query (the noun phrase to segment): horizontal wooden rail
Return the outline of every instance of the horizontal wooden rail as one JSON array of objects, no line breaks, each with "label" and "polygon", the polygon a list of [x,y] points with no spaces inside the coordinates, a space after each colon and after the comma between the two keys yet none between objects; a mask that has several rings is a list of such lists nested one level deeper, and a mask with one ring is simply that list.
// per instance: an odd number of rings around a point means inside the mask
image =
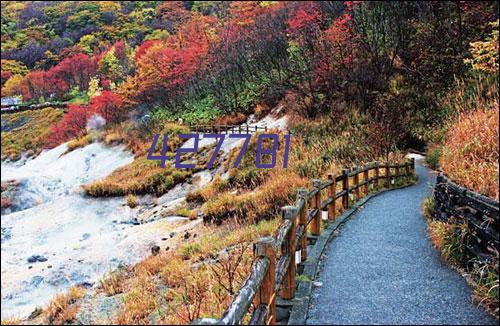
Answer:
[{"label": "horizontal wooden rail", "polygon": [[498,230],[500,229],[499,207],[499,203],[492,199],[467,189],[453,182],[441,173],[437,178],[434,190],[435,211],[433,217],[443,221],[447,221],[452,217],[454,223],[465,223],[467,231],[462,239],[464,247],[464,256],[468,261],[475,262],[492,262],[495,258],[495,250],[500,250],[500,242]]},{"label": "horizontal wooden rail", "polygon": [[223,133],[227,134],[236,133],[255,133],[261,131],[265,131],[269,130],[267,126],[256,126],[258,125],[251,126],[247,124],[241,125],[195,125],[191,126],[191,130],[197,132],[216,133],[220,134]]},{"label": "horizontal wooden rail", "polygon": [[[327,221],[333,222],[339,209],[347,210],[353,201],[358,200],[379,186],[391,187],[396,179],[414,176],[415,161],[412,159],[406,162],[398,164],[381,164],[377,162],[350,170],[344,170],[338,175],[328,174],[328,180],[313,180],[311,189],[298,189],[295,205],[282,207],[282,213],[283,221],[278,227],[273,237],[266,237],[258,240],[254,245],[254,262],[250,274],[246,279],[230,305],[224,313],[221,319],[213,319],[207,318],[196,320],[193,324],[240,324],[252,305],[254,309],[249,320],[249,324],[276,324],[276,310],[275,301],[277,296],[288,300],[294,297],[296,285],[296,265],[303,262],[307,259],[307,233],[318,237],[322,230],[323,211],[327,211]],[[336,206],[338,200],[342,200],[342,205]],[[339,184],[343,190],[337,191]],[[390,171],[395,168],[394,174]],[[382,168],[384,173],[379,173]]]}]

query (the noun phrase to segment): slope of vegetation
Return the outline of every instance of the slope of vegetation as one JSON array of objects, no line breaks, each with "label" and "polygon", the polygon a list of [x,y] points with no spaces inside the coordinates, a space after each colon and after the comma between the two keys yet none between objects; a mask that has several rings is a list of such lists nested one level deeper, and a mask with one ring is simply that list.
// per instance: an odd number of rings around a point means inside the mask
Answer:
[{"label": "slope of vegetation", "polygon": [[[435,3],[345,2],[261,2],[257,1],[211,2],[82,2],[2,2],[2,96],[22,95],[24,101],[69,100],[75,103],[74,112],[56,127],[47,147],[85,134],[85,120],[96,114],[102,115],[110,126],[133,116],[158,120],[182,118],[187,123],[210,122],[226,114],[250,114],[257,108],[271,107],[288,96],[287,109],[301,112],[308,118],[326,115],[335,121],[353,108],[360,111],[379,134],[372,144],[385,143],[387,152],[408,146],[421,147],[428,139],[426,130],[441,125],[447,117],[447,110],[439,106],[437,99],[453,88],[454,78],[468,73],[464,59],[470,59],[467,44],[482,39],[495,27],[488,24],[497,18],[498,4],[494,2]],[[479,56],[490,47],[486,44],[477,43],[473,50]],[[491,58],[476,59],[475,66],[488,66]]]},{"label": "slope of vegetation", "polygon": [[468,115],[462,114],[458,117],[457,122],[453,124],[453,128],[449,132],[443,150],[443,154],[440,163],[444,172],[453,180],[469,188],[496,199],[498,202],[499,196],[499,183],[498,179],[499,171],[499,119],[498,102],[497,107],[492,109],[480,109]]},{"label": "slope of vegetation", "polygon": [[498,21],[490,24],[495,28],[485,41],[478,41],[471,44],[472,59],[465,61],[471,64],[472,70],[469,77],[457,82],[456,86],[442,101],[443,105],[447,108],[449,119],[443,126],[434,130],[431,139],[434,140],[429,153],[428,161],[436,168],[440,167],[452,180],[468,188],[498,200],[499,152],[499,100],[498,77]]},{"label": "slope of vegetation", "polygon": [[50,126],[60,120],[63,115],[61,110],[50,108],[45,109],[34,111],[28,111],[9,114],[2,114],[1,151],[2,160],[8,159],[13,160],[19,159],[23,153],[32,156],[38,154],[42,149],[50,133]]}]

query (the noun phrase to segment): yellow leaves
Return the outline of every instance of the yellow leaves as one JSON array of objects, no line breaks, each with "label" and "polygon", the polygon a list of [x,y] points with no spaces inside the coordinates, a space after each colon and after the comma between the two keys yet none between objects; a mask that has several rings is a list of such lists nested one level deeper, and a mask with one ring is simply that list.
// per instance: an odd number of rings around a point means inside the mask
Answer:
[{"label": "yellow leaves", "polygon": [[21,94],[21,84],[23,80],[24,77],[20,75],[13,75],[7,80],[1,90],[2,96],[7,96],[5,97],[12,96],[17,96]]},{"label": "yellow leaves", "polygon": [[471,52],[473,57],[472,59],[466,59],[465,62],[470,64],[474,70],[480,71],[488,73],[497,73],[499,66],[498,59],[499,51],[498,53],[499,43],[499,22],[498,20],[489,24],[493,27],[491,35],[484,41],[480,41],[474,42],[470,44],[471,48]]},{"label": "yellow leaves", "polygon": [[[1,65],[1,70],[4,71],[9,71],[14,75],[22,75],[22,76],[26,75],[29,71],[28,69],[22,62],[14,60],[6,59],[1,59],[0,63]],[[2,96],[4,96],[3,93],[2,91]]]},{"label": "yellow leaves", "polygon": [[99,1],[98,4],[100,8],[101,11],[104,12],[108,11],[109,12],[116,12],[114,13],[120,12],[121,8],[121,4],[117,1]]}]

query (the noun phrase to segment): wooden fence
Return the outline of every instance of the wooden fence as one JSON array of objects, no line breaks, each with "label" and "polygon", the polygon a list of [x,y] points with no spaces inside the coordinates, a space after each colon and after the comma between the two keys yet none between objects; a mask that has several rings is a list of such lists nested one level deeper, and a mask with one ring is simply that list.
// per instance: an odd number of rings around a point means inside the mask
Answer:
[{"label": "wooden fence", "polygon": [[435,209],[434,218],[444,221],[448,221],[452,218],[459,223],[466,223],[466,232],[463,243],[467,261],[471,261],[479,259],[482,262],[490,262],[495,255],[495,250],[499,252],[499,235],[498,230],[500,229],[499,212],[499,203],[487,197],[471,191],[452,182],[441,173],[437,178],[434,193]]},{"label": "wooden fence", "polygon": [[327,215],[326,219],[331,222],[335,219],[337,211],[349,208],[351,204],[379,187],[392,187],[397,179],[414,175],[415,161],[412,159],[404,163],[398,164],[380,164],[376,162],[350,170],[343,170],[342,174],[336,176],[332,174],[328,174],[328,180],[312,180],[312,190],[299,189],[295,205],[282,207],[283,221],[278,228],[273,237],[262,238],[254,243],[254,262],[250,273],[226,310],[220,319],[205,318],[194,321],[193,324],[223,324],[230,325],[241,324],[247,314],[252,310],[249,324],[268,324],[272,325],[276,323],[276,296],[288,300],[293,298],[296,290],[296,273],[297,265],[307,259],[307,251],[308,231],[313,237],[318,236],[322,233],[323,211]]},{"label": "wooden fence", "polygon": [[266,131],[268,130],[267,126],[251,126],[247,124],[242,125],[195,125],[191,127],[192,131],[200,133],[210,133],[215,134],[215,133],[219,134],[223,133],[225,134],[240,133],[255,133],[259,131]]}]

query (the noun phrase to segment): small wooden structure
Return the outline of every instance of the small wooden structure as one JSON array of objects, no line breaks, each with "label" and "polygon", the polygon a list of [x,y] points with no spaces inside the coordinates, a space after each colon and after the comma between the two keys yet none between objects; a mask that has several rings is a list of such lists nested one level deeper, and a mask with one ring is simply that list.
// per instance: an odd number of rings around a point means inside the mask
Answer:
[{"label": "small wooden structure", "polygon": [[255,133],[261,131],[265,132],[268,130],[267,126],[256,126],[258,125],[251,126],[248,124],[241,125],[195,125],[190,127],[193,132],[201,133],[222,134],[244,134]]}]

